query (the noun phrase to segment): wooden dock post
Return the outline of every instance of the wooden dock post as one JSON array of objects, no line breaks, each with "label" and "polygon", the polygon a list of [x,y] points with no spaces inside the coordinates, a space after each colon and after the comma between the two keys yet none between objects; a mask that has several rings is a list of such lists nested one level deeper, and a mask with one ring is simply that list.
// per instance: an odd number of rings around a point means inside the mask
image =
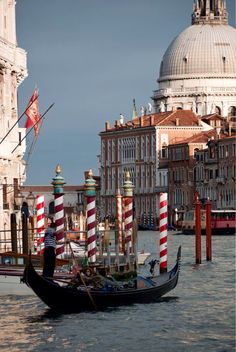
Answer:
[{"label": "wooden dock post", "polygon": [[11,213],[11,240],[12,252],[17,253],[17,228],[16,215],[15,213]]},{"label": "wooden dock post", "polygon": [[23,211],[22,216],[22,240],[23,254],[28,254],[29,249],[29,245],[28,230],[28,220],[27,216]]},{"label": "wooden dock post", "polygon": [[207,200],[205,204],[206,210],[206,259],[207,261],[211,261],[212,259],[212,239],[211,222],[211,212],[212,206],[211,202],[208,197]]},{"label": "wooden dock post", "polygon": [[201,203],[200,203],[198,194],[195,194],[195,235],[195,263],[197,264],[201,264]]},{"label": "wooden dock post", "polygon": [[136,271],[138,264],[138,250],[137,252],[138,244],[138,227],[137,220],[138,219],[134,218],[133,223],[133,243],[134,259],[134,268]]}]

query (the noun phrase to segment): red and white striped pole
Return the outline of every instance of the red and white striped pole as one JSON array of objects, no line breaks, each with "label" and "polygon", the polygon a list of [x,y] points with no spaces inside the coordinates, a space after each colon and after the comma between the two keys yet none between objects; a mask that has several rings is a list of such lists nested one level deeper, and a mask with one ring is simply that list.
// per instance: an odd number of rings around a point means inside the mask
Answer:
[{"label": "red and white striped pole", "polygon": [[130,179],[130,173],[127,171],[125,174],[125,179],[123,187],[124,191],[124,197],[125,217],[125,230],[126,258],[127,266],[129,269],[130,263],[130,254],[132,247],[132,239],[133,219],[133,189],[134,187]]},{"label": "red and white striped pole", "polygon": [[87,200],[87,234],[88,256],[88,260],[89,264],[92,264],[96,262],[96,209],[96,182],[93,178],[93,174],[91,169],[88,173],[88,177],[85,181],[85,193]]},{"label": "red and white striped pole", "polygon": [[122,244],[122,209],[122,197],[120,193],[120,191],[118,188],[116,195],[116,203],[117,219],[117,223],[118,229],[117,227],[118,237],[118,244],[119,252],[122,252],[123,247]]},{"label": "red and white striped pole", "polygon": [[61,167],[58,164],[55,171],[57,175],[53,178],[53,182],[52,182],[54,189],[54,218],[56,226],[56,239],[57,243],[56,250],[56,256],[58,256],[63,257],[64,251],[64,213],[63,198],[64,192],[63,194],[64,178],[60,175],[61,171]]},{"label": "red and white striped pole", "polygon": [[45,225],[45,221],[44,202],[44,196],[42,195],[36,195],[36,208],[37,226],[36,224],[37,230],[37,253],[38,255],[42,255],[44,251],[44,245]]},{"label": "red and white striped pole", "polygon": [[160,193],[160,229],[159,227],[160,235],[160,250],[159,248],[160,254],[160,273],[168,272],[167,271],[167,231],[168,221],[167,202],[167,193]]}]

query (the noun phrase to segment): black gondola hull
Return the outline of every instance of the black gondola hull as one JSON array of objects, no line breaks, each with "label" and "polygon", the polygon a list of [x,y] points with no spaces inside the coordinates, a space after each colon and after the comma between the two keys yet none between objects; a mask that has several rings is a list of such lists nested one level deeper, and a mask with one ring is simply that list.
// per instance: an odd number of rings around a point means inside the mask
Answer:
[{"label": "black gondola hull", "polygon": [[89,289],[89,295],[86,289],[81,287],[77,288],[59,285],[55,282],[44,278],[35,271],[31,261],[26,267],[24,273],[24,281],[47,306],[56,311],[71,311],[75,312],[99,309],[123,305],[129,305],[135,303],[148,303],[156,301],[164,295],[174,289],[178,281],[180,265],[180,247],[179,249],[176,264],[172,270],[153,279],[156,285],[146,288],[130,288],[119,290],[108,291]]}]

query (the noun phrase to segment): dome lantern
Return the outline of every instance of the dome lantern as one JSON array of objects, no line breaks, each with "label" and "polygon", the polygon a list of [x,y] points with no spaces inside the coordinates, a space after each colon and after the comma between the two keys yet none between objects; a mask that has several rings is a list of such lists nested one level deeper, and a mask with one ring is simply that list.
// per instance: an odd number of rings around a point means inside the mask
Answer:
[{"label": "dome lantern", "polygon": [[194,0],[192,18],[192,24],[228,24],[228,14],[226,6],[226,1],[224,0]]}]

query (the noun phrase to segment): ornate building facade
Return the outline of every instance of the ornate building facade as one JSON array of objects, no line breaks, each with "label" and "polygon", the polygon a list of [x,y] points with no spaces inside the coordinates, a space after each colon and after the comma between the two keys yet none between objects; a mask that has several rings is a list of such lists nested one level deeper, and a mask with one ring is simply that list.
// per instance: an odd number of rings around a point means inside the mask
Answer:
[{"label": "ornate building facade", "polygon": [[117,190],[123,187],[125,171],[129,171],[134,188],[134,202],[136,217],[141,221],[144,216],[148,222],[151,218],[158,219],[159,197],[160,192],[167,192],[168,188],[168,145],[176,143],[184,138],[188,138],[203,131],[212,130],[210,126],[201,122],[193,112],[188,110],[177,110],[175,111],[141,116],[125,123],[118,121],[111,127],[107,122],[105,131],[100,133],[101,139],[100,171],[101,179],[101,196],[103,215],[107,214],[113,216],[115,215],[115,195]]},{"label": "ornate building facade", "polygon": [[[17,46],[16,35],[15,8],[15,0],[1,0],[0,3],[0,229],[2,230],[10,228],[9,222],[10,214],[14,209],[14,197],[18,191],[18,187],[22,184],[25,179],[24,170],[24,164],[23,157],[26,147],[24,142],[20,143],[23,138],[25,134],[25,129],[18,126],[17,88],[27,75],[26,58],[26,52]],[[16,150],[12,153],[13,149],[19,144]],[[15,124],[15,128],[11,129]]]},{"label": "ornate building facade", "polygon": [[201,116],[216,112],[225,118],[230,119],[231,117],[236,118],[236,29],[228,24],[228,15],[226,5],[226,1],[220,0],[194,0],[194,10],[192,14],[192,25],[187,28],[173,40],[167,49],[162,59],[158,81],[159,87],[154,92],[153,97],[154,111],[169,111],[173,109],[190,109]]},{"label": "ornate building facade", "polygon": [[195,164],[194,177],[195,185],[200,197],[203,201],[208,197],[212,200],[213,208],[218,209],[236,209],[236,140],[234,135],[219,139],[209,140],[206,147],[202,150],[197,151],[195,154],[196,166]]}]

